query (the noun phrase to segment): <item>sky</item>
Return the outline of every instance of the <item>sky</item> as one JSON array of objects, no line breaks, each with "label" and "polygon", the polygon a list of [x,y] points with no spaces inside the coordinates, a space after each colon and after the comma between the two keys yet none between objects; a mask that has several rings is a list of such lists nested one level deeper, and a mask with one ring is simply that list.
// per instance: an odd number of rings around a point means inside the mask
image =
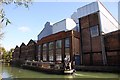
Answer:
[{"label": "sky", "polygon": [[[29,9],[22,7],[18,7],[12,4],[10,5],[4,5],[4,9],[6,13],[6,17],[13,23],[11,24],[10,24],[6,27],[3,28],[3,32],[5,33],[3,38],[0,42],[2,44],[1,46],[6,48],[6,50],[10,50],[11,48],[15,48],[17,44],[19,47],[22,43],[23,41],[26,45],[28,43],[30,39],[37,40],[37,36],[44,27],[44,24],[48,21],[52,23],[52,24],[59,21],[64,19],[66,18],[70,18],[73,12],[77,11],[77,9],[91,2],[33,2],[29,7]],[[117,20],[118,20],[118,3],[116,2],[103,2],[104,5]]]}]

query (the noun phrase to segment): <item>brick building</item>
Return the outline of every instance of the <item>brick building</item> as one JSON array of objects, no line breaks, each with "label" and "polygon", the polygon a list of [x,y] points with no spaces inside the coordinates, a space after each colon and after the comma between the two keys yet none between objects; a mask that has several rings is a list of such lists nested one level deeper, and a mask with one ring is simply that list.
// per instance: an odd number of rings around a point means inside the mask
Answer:
[{"label": "brick building", "polygon": [[77,12],[74,12],[71,16],[71,18],[60,20],[62,21],[57,22],[52,25],[50,25],[50,21],[46,23],[44,28],[40,33],[38,36],[37,47],[36,44],[33,40],[30,40],[28,44],[26,45],[23,43],[21,44],[20,49],[20,60],[36,60],[40,62],[47,62],[62,63],[64,60],[65,56],[69,58],[72,63],[78,66],[103,66],[111,65],[118,66],[119,64],[118,59],[119,61],[120,55],[120,44],[119,46],[120,41],[119,37],[120,33],[118,21],[114,18],[111,14],[104,6],[101,2],[98,1],[94,2],[84,6],[77,9]]},{"label": "brick building", "polygon": [[30,61],[34,60],[37,60],[37,49],[36,42],[31,39],[28,43],[27,46],[27,54],[26,59],[28,60],[32,60]]}]

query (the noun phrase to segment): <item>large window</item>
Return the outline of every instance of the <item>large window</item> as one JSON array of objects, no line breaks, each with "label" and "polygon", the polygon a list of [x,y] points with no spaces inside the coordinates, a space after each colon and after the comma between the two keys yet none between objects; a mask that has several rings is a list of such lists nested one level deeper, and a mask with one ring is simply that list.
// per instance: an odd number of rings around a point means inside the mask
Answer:
[{"label": "large window", "polygon": [[49,61],[53,61],[54,59],[53,58],[53,54],[54,44],[55,43],[51,42],[49,44]]},{"label": "large window", "polygon": [[58,48],[62,48],[62,41],[61,40],[57,40],[56,42],[56,46],[57,50]]},{"label": "large window", "polygon": [[61,40],[57,40],[56,43],[56,61],[62,61],[62,56],[61,52],[62,46],[62,41]]},{"label": "large window", "polygon": [[47,44],[43,44],[43,61],[47,61]]},{"label": "large window", "polygon": [[69,38],[66,38],[65,41],[65,47],[69,47],[68,48],[70,47],[70,42]]},{"label": "large window", "polygon": [[70,59],[70,38],[66,38],[65,41],[65,56]]},{"label": "large window", "polygon": [[40,61],[41,57],[40,59],[41,55],[40,57],[41,53],[41,45],[39,45],[38,48],[38,61]]},{"label": "large window", "polygon": [[95,37],[99,35],[98,26],[97,24],[96,26],[94,26],[90,28],[91,36],[91,37]]}]

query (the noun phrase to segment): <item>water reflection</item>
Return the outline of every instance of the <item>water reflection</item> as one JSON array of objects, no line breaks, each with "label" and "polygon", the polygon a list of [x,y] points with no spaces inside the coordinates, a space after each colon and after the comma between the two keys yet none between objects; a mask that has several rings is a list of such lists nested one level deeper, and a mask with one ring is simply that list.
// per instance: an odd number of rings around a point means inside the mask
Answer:
[{"label": "water reflection", "polygon": [[63,79],[67,78],[71,80],[75,78],[118,78],[118,74],[106,73],[102,73],[88,72],[84,72],[76,71],[78,72],[72,75],[57,75],[53,74],[55,75],[51,74],[47,74],[40,72],[33,71],[29,70],[22,69],[20,68],[12,67],[8,64],[4,64],[0,63],[0,73],[1,75],[0,76],[2,76],[2,78],[65,78]]}]

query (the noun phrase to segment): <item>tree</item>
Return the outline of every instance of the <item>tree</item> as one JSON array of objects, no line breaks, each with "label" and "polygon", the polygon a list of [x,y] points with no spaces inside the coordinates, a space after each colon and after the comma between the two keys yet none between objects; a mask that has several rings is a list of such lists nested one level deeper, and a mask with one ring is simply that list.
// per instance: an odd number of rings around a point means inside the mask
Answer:
[{"label": "tree", "polygon": [[8,62],[12,59],[12,55],[14,50],[13,48],[11,49],[9,50],[11,51],[6,51],[4,47],[0,47],[0,53],[3,53],[1,55],[3,60],[6,62]]},{"label": "tree", "polygon": [[13,47],[12,50],[11,48],[9,52],[8,50],[8,54],[7,57],[8,61],[10,61],[12,59],[12,55],[14,51]]},{"label": "tree", "polygon": [[2,56],[2,59],[5,59],[7,55],[7,53],[4,47],[0,47],[0,52]]},{"label": "tree", "polygon": [[7,24],[11,24],[11,21],[6,17],[5,12],[3,6],[3,5],[7,5],[14,4],[16,6],[25,6],[23,7],[28,8],[29,3],[33,2],[31,1],[33,0],[0,0],[0,39],[1,39],[4,33],[3,34],[2,29],[3,27],[9,25]]}]

